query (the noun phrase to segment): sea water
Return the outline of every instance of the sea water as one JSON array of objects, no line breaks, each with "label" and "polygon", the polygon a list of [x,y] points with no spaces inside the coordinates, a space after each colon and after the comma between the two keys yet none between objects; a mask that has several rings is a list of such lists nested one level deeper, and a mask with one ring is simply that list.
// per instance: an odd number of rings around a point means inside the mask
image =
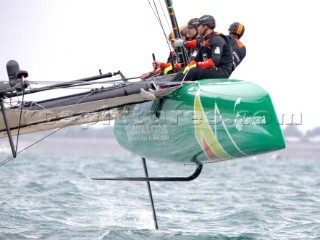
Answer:
[{"label": "sea water", "polygon": [[[38,154],[25,152],[6,165],[0,167],[0,239],[177,239],[181,240],[190,239],[320,239],[320,159],[284,158],[272,158],[271,155],[215,163],[205,164],[202,174],[193,182],[151,182],[159,230],[155,230],[146,182],[136,182],[92,181],[91,177],[123,177],[144,176],[143,166],[140,157],[112,154],[63,154],[62,152],[54,154]],[[195,166],[174,164],[170,165],[147,161],[149,176],[188,176],[194,171]]]}]

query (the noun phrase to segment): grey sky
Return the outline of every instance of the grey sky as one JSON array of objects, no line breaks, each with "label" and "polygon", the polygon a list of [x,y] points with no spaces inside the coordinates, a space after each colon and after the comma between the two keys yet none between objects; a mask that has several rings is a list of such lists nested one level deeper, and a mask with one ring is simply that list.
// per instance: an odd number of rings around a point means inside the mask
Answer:
[{"label": "grey sky", "polygon": [[[100,68],[104,72],[121,70],[127,77],[135,77],[151,69],[152,53],[156,53],[156,59],[166,61],[169,52],[161,29],[158,24],[147,0],[118,0],[114,1],[100,0],[48,0],[44,1],[32,0],[0,0],[0,80],[7,80],[5,67],[8,60],[14,59],[19,62],[21,68],[29,71],[29,79],[37,81],[44,80],[64,81],[97,75]],[[320,115],[318,111],[319,94],[317,86],[319,79],[317,59],[320,53],[316,43],[320,34],[317,25],[320,21],[316,0],[299,1],[295,0],[241,1],[231,0],[227,1],[205,0],[194,1],[188,0],[173,0],[180,27],[191,18],[207,14],[213,15],[217,22],[217,31],[227,33],[228,26],[235,21],[240,21],[246,26],[246,32],[242,39],[247,48],[247,57],[230,78],[255,82],[270,93],[279,118],[285,113],[284,123],[290,123],[290,115],[295,113],[295,121],[300,122],[302,117],[301,129],[305,130],[320,125]],[[169,34],[168,25],[164,20],[165,31]],[[161,15],[163,10],[159,9]]]}]

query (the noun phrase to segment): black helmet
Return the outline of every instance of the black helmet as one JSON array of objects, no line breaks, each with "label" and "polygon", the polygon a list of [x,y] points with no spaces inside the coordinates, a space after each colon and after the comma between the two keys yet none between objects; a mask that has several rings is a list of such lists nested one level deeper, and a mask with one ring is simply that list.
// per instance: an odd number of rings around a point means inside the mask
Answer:
[{"label": "black helmet", "polygon": [[190,28],[197,28],[197,27],[199,24],[199,18],[194,18],[189,20],[187,25],[189,29]]},{"label": "black helmet", "polygon": [[211,15],[203,15],[203,16],[199,18],[199,24],[207,25],[212,29],[214,29],[216,26],[216,22],[213,16]]},{"label": "black helmet", "polygon": [[229,33],[237,36],[239,40],[242,37],[245,31],[245,29],[244,25],[238,22],[235,22],[231,24],[228,30],[229,30]]}]

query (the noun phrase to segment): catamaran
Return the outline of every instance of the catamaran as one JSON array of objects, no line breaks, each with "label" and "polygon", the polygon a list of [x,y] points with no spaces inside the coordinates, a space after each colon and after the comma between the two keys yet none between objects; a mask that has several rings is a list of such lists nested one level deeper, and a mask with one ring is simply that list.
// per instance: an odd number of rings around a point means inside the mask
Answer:
[{"label": "catamaran", "polygon": [[[141,156],[145,172],[145,177],[127,177],[115,178],[101,177],[92,179],[100,180],[147,181],[154,217],[155,227],[158,228],[150,185],[150,181],[189,181],[199,177],[204,163],[229,160],[261,154],[278,150],[285,148],[285,143],[277,116],[269,94],[259,86],[248,81],[232,79],[206,79],[195,81],[171,82],[175,74],[160,76],[155,76],[144,81],[133,81],[129,78],[125,78],[121,71],[107,73],[92,77],[61,83],[39,88],[29,89],[29,84],[27,80],[28,72],[20,70],[19,64],[13,59],[6,64],[10,83],[1,83],[0,88],[0,102],[1,106],[0,125],[0,138],[8,138],[13,157],[1,161],[1,165],[16,157],[18,152],[12,138],[19,135],[114,119],[115,120],[114,131],[116,139],[121,146],[129,151]],[[86,91],[81,93],[38,101],[28,102],[23,101],[14,106],[8,106],[7,101],[16,97],[54,89],[97,84],[102,83],[98,80],[119,75],[121,79],[107,81],[112,86]],[[185,177],[148,177],[146,159],[167,163],[195,164],[196,169],[192,175]],[[171,0],[165,0],[172,23],[173,31],[176,37],[181,37]],[[183,50],[178,48],[177,52],[186,61]]]}]

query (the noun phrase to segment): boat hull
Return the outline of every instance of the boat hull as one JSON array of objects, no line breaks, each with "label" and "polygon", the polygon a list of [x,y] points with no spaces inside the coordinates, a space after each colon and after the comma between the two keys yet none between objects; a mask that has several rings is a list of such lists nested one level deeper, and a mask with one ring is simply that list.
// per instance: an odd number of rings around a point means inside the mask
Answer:
[{"label": "boat hull", "polygon": [[185,85],[167,96],[156,100],[124,107],[120,118],[116,120],[114,129],[116,138],[122,147],[145,158],[163,162],[182,163],[202,163],[234,159],[256,155],[285,148],[285,144],[281,129],[269,94],[263,89],[255,84],[246,81],[226,79],[208,79]]}]

